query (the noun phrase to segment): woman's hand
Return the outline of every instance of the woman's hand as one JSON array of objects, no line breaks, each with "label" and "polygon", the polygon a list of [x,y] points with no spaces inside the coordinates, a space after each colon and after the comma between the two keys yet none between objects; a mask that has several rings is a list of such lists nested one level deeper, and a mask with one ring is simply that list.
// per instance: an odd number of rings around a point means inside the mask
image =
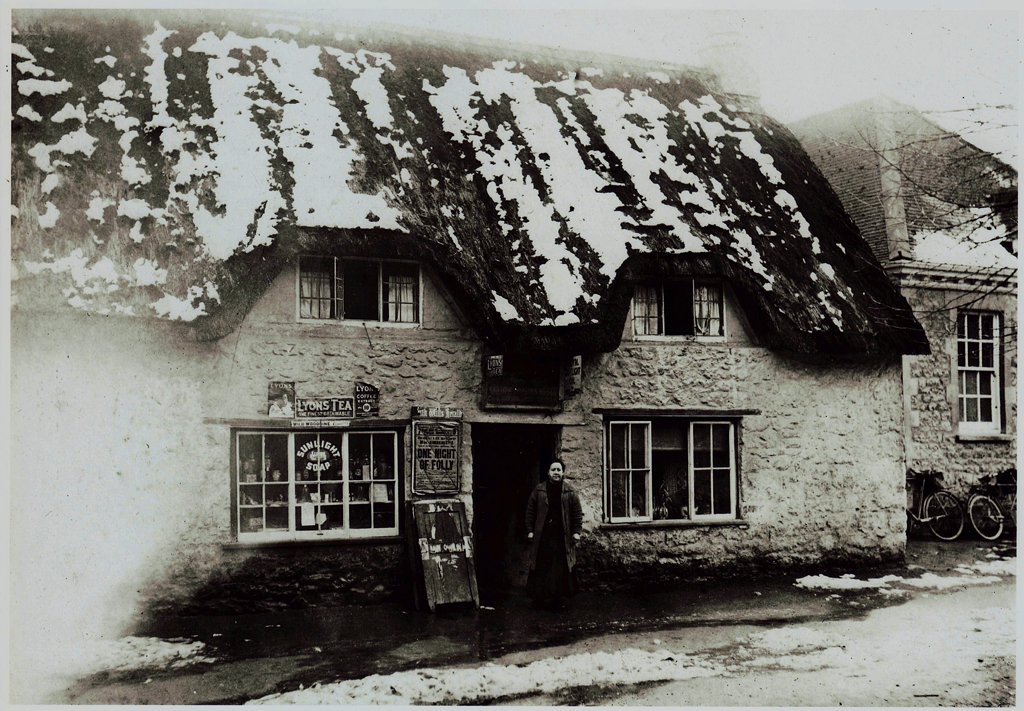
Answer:
[{"label": "woman's hand", "polygon": [[573,534],[572,535],[573,539],[577,542],[581,540],[581,534],[579,533],[575,533]]},{"label": "woman's hand", "polygon": [[528,540],[534,538],[534,534],[532,531],[527,534],[527,536]]}]

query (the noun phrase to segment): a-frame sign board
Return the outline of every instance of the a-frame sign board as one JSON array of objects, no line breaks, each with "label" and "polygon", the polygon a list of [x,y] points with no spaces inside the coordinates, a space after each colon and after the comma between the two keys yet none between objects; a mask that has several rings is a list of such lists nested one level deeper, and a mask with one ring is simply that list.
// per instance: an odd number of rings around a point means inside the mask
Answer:
[{"label": "a-frame sign board", "polygon": [[411,503],[412,519],[410,547],[417,575],[423,582],[428,607],[432,612],[437,605],[472,601],[479,608],[479,597],[477,585],[471,532],[467,522],[464,503],[456,499],[442,500],[419,501]]}]

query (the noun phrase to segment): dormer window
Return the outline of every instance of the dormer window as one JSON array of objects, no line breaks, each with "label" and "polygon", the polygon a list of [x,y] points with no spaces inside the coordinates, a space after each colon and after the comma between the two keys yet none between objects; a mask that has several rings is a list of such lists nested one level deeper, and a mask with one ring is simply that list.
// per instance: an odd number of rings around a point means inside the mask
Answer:
[{"label": "dormer window", "polygon": [[408,324],[419,324],[420,278],[418,264],[408,262],[330,257],[300,257],[299,262],[299,318],[311,320],[348,320]]},{"label": "dormer window", "polygon": [[723,337],[724,333],[723,288],[719,283],[684,279],[655,284],[639,285],[635,288],[632,307],[634,334],[639,337],[663,336],[698,337]]}]

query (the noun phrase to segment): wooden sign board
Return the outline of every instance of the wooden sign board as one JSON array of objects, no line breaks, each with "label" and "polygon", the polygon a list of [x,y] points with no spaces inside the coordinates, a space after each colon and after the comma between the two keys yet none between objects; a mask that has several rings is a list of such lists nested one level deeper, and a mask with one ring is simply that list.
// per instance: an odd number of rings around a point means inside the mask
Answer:
[{"label": "wooden sign board", "polygon": [[432,611],[440,604],[472,602],[479,608],[479,597],[477,585],[471,531],[467,522],[464,503],[456,499],[412,502],[411,549],[413,553],[414,567],[422,578],[428,607]]}]

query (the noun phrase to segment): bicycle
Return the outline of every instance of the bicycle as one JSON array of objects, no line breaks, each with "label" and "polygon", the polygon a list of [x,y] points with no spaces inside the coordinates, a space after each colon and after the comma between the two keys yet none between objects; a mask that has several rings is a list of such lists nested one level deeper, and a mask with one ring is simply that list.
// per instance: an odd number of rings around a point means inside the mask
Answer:
[{"label": "bicycle", "polygon": [[915,470],[907,468],[906,481],[910,495],[907,500],[908,533],[913,524],[926,524],[934,537],[944,541],[951,541],[960,536],[964,527],[964,516],[962,504],[958,498],[950,492],[942,488],[943,473],[935,470]]},{"label": "bicycle", "polygon": [[[967,515],[973,529],[984,540],[997,540],[1002,534],[1006,523],[1015,527],[1016,511],[1016,468],[1000,471],[998,475],[986,475],[979,478],[979,482],[971,486],[968,492]],[[1004,515],[1004,511],[1010,515]]]}]

